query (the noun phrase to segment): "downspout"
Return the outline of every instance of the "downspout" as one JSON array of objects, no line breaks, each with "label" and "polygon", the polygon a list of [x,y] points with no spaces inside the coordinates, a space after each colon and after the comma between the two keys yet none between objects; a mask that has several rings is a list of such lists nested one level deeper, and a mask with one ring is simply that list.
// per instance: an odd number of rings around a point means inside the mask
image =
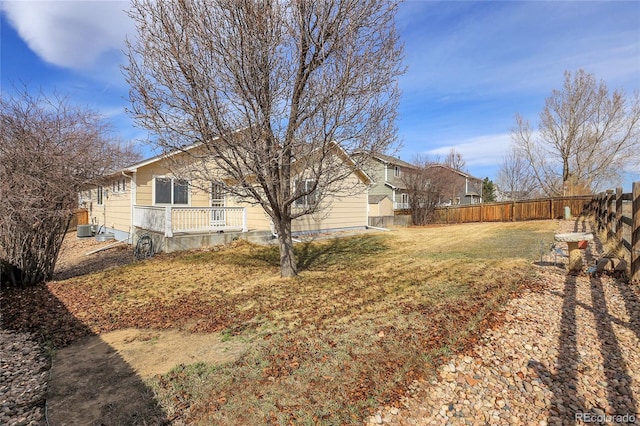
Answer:
[{"label": "downspout", "polygon": [[130,202],[130,222],[128,243],[133,245],[133,231],[134,211],[135,191],[136,187],[135,182],[135,172],[131,172],[134,174],[131,176],[126,174],[125,171],[121,171],[122,176],[127,177],[130,181],[130,188],[131,193]]}]

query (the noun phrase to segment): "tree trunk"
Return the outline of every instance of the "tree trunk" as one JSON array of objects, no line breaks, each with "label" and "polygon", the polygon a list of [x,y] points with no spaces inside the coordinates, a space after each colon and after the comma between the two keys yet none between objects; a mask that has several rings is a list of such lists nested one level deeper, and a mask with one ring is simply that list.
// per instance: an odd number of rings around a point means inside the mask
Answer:
[{"label": "tree trunk", "polygon": [[280,255],[281,277],[286,278],[294,277],[298,274],[293,244],[291,228],[291,220],[282,219],[279,223],[275,223],[276,229],[278,233],[278,239],[280,251]]}]

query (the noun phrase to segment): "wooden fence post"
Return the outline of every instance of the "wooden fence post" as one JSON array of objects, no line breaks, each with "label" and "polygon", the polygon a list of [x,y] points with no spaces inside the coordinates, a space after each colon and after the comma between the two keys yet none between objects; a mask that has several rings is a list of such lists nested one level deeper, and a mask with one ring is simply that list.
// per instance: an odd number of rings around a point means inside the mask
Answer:
[{"label": "wooden fence post", "polygon": [[598,219],[597,224],[597,229],[599,233],[602,229],[602,216],[603,212],[602,199],[603,194],[602,192],[598,194],[597,215]]},{"label": "wooden fence post", "polygon": [[622,235],[623,228],[622,217],[623,213],[622,208],[623,207],[622,192],[623,190],[621,186],[616,189],[616,207],[615,214],[616,218],[615,223],[615,234],[617,242],[622,242],[623,238],[623,233]]},{"label": "wooden fence post", "polygon": [[631,246],[631,269],[630,267],[631,280],[637,282],[640,278],[640,182],[633,182],[632,191],[632,221],[633,225],[632,229]]},{"label": "wooden fence post", "polygon": [[613,206],[613,190],[606,190],[606,210],[605,225],[607,233],[607,239],[613,233],[612,228],[613,210],[612,206]]}]

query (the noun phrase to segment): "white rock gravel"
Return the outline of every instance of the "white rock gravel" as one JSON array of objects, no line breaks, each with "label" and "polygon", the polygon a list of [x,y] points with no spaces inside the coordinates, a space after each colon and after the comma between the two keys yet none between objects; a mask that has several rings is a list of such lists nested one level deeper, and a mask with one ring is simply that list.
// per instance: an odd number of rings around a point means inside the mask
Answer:
[{"label": "white rock gravel", "polygon": [[[399,407],[383,407],[369,419],[368,424],[431,425],[486,425],[640,424],[640,284],[625,284],[610,277],[568,276],[565,270],[552,265],[539,267],[538,278],[543,290],[529,290],[509,303],[504,310],[504,323],[497,328],[484,333],[479,344],[473,348],[474,356],[457,356],[439,368],[436,379],[428,383],[415,383]],[[586,261],[593,260],[597,255],[594,244],[587,250]],[[560,232],[571,231],[575,222],[563,221]]]},{"label": "white rock gravel", "polygon": [[45,413],[44,409],[49,371],[49,363],[40,346],[26,333],[17,333],[0,330],[0,425],[15,426],[35,426],[46,425]]}]

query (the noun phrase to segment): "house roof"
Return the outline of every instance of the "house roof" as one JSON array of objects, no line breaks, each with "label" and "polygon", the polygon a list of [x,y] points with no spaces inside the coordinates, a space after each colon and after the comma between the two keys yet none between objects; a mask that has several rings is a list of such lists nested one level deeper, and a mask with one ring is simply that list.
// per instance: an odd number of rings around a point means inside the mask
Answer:
[{"label": "house roof", "polygon": [[[185,147],[179,150],[154,156],[131,165],[107,175],[108,176],[113,176],[128,172],[130,173],[135,172],[140,168],[171,157],[181,153],[190,151],[202,145],[202,143],[198,142]],[[373,183],[373,179],[363,170],[356,167],[356,163],[346,151],[337,143],[333,142],[331,145],[337,148],[338,156],[351,167],[353,171],[365,185],[369,185]]]},{"label": "house roof", "polygon": [[396,165],[413,169],[417,168],[416,166],[399,158],[384,154],[376,153],[371,156],[385,163]]},{"label": "house roof", "polygon": [[386,198],[391,199],[386,195],[369,195],[368,198],[368,203],[371,204],[377,204],[382,201]]},{"label": "house roof", "polygon": [[439,167],[452,172],[460,175],[466,178],[473,179],[473,180],[482,181],[482,179],[473,176],[460,170],[455,169],[451,167],[441,164],[431,164],[426,167],[431,168]]}]

